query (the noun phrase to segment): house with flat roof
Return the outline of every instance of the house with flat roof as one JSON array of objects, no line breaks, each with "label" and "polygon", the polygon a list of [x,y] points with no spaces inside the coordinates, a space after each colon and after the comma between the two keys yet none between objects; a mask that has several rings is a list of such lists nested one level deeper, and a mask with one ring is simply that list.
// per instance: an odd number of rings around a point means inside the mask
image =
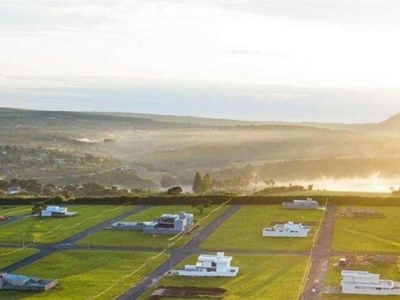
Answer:
[{"label": "house with flat roof", "polygon": [[298,200],[296,199],[292,201],[294,202],[283,202],[282,204],[282,208],[284,209],[303,210],[317,209],[318,205],[318,202],[314,200],[311,199],[313,198],[308,198],[305,200]]},{"label": "house with flat roof", "polygon": [[55,206],[48,206],[43,210],[41,210],[41,212],[40,216],[43,217],[68,217],[73,216],[77,214],[77,212],[69,212],[67,208],[63,207]]},{"label": "house with flat roof", "polygon": [[268,227],[264,228],[262,233],[263,237],[307,237],[310,229],[308,226],[304,226],[300,223],[294,223],[290,221],[284,224],[277,224],[272,227]]},{"label": "house with flat roof", "polygon": [[374,274],[364,271],[342,270],[341,274],[342,278],[341,283],[342,293],[347,294],[379,295],[400,295],[400,282],[395,282],[391,280],[381,280],[379,274]]},{"label": "house with flat roof", "polygon": [[183,212],[179,212],[179,214],[164,214],[158,219],[152,221],[146,222],[117,222],[112,224],[110,229],[121,230],[136,230],[141,231],[146,234],[177,234],[183,232],[189,231],[193,226],[193,214]]},{"label": "house with flat roof", "polygon": [[223,252],[217,252],[217,255],[209,255],[201,254],[198,258],[198,262],[194,265],[185,265],[185,267],[181,269],[174,270],[173,273],[177,273],[179,276],[200,277],[235,277],[239,271],[239,267],[231,266],[232,256],[225,256]]}]

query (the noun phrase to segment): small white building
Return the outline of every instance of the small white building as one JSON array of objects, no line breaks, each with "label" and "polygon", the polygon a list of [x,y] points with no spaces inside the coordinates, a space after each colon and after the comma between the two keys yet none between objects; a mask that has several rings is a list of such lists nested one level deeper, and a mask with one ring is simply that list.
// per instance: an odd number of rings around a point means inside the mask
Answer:
[{"label": "small white building", "polygon": [[267,227],[263,229],[263,237],[307,237],[310,229],[308,226],[304,226],[300,223],[297,224],[290,221],[288,223],[282,224],[276,224],[275,226],[271,227]]},{"label": "small white building", "polygon": [[317,209],[318,205],[318,202],[314,200],[311,199],[313,198],[308,198],[305,200],[300,200],[296,199],[292,201],[294,202],[283,202],[282,204],[282,208],[287,209],[302,210]]},{"label": "small white building", "polygon": [[202,277],[234,277],[239,273],[239,268],[231,266],[232,257],[228,256],[224,256],[224,252],[218,252],[217,255],[205,255],[203,254],[199,256],[196,265],[187,265],[182,269],[174,270],[179,276]]},{"label": "small white building", "polygon": [[381,280],[379,274],[372,274],[366,271],[362,271],[342,270],[341,274],[342,278],[341,283],[342,293],[349,294],[379,295],[400,295],[400,282],[395,282],[391,280]]},{"label": "small white building", "polygon": [[41,213],[41,217],[67,217],[72,216],[76,214],[76,212],[68,212],[68,209],[64,207],[54,206],[47,206],[46,209],[42,210]]}]

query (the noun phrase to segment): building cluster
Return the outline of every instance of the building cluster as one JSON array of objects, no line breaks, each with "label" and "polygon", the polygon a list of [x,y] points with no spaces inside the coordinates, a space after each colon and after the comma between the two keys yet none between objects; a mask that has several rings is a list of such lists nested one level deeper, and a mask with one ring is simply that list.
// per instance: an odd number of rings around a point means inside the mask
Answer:
[{"label": "building cluster", "polygon": [[[396,282],[391,280],[381,280],[379,274],[373,274],[365,271],[343,270],[341,272],[342,279],[340,283],[342,294],[349,294],[374,295],[400,295],[400,282]],[[146,234],[167,234],[172,235],[190,231],[193,227],[193,214],[182,212],[176,214],[163,214],[158,218],[152,221],[144,222],[117,222],[112,224],[111,229],[120,230],[133,230],[140,231]],[[199,255],[196,263],[192,265],[186,265],[182,268],[171,270],[171,274],[188,277],[236,277],[239,271],[239,267],[231,266],[232,256],[225,256],[225,252],[217,252],[217,255],[203,254]],[[47,290],[57,285],[57,279],[44,279],[4,273],[0,273],[0,290],[5,290],[9,289],[41,291]],[[264,228],[262,232],[262,237],[270,237],[307,238],[311,227],[291,221],[284,223],[279,223],[269,227]],[[40,212],[42,217],[65,217],[75,215],[77,212],[69,212],[67,208],[56,206],[48,206]],[[318,203],[310,198],[306,200],[295,200],[291,203],[287,202],[282,203],[282,208],[287,209],[317,209]],[[381,263],[396,262],[397,256],[388,256],[370,255],[369,259]],[[357,261],[357,256],[342,258],[339,261],[339,266],[343,268],[349,268],[352,260]],[[346,210],[344,214],[357,213],[357,211],[351,210]],[[365,214],[365,210],[361,213]]]},{"label": "building cluster", "polygon": [[159,218],[152,221],[146,222],[116,222],[111,225],[111,229],[120,230],[134,230],[141,231],[145,234],[165,234],[169,235],[176,234],[189,231],[193,228],[193,214],[183,212],[179,212],[179,214],[164,214]]},{"label": "building cluster", "polygon": [[[304,238],[308,237],[308,234],[310,230],[310,226],[306,226],[301,223],[294,223],[293,221],[289,221],[282,224],[276,224],[273,226],[267,227],[263,229],[262,234],[263,237],[277,237]],[[305,200],[298,200],[296,199],[291,202],[283,202],[281,206],[283,209],[298,210],[306,210],[317,209],[318,205],[318,202],[309,198]]]}]

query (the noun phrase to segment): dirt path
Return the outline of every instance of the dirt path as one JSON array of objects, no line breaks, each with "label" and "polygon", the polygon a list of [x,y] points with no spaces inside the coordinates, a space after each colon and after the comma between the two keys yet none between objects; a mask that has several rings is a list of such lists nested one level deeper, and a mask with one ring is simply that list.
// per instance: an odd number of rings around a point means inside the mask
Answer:
[{"label": "dirt path", "polygon": [[312,265],[307,277],[305,287],[302,295],[299,299],[304,300],[318,300],[322,299],[322,294],[325,276],[327,271],[329,258],[331,257],[333,252],[330,250],[330,246],[332,239],[335,218],[337,207],[335,206],[328,206],[320,228],[319,235],[317,242],[311,253]]},{"label": "dirt path", "polygon": [[212,222],[207,226],[196,236],[189,241],[186,245],[181,248],[176,249],[171,252],[171,257],[152,272],[149,276],[139,283],[127,291],[115,299],[119,300],[130,300],[135,299],[141,295],[145,291],[157,282],[176,265],[189,255],[194,254],[199,252],[198,248],[201,242],[205,240],[212,232],[226,220],[239,210],[240,206],[236,205],[232,205],[229,209],[219,216]]}]

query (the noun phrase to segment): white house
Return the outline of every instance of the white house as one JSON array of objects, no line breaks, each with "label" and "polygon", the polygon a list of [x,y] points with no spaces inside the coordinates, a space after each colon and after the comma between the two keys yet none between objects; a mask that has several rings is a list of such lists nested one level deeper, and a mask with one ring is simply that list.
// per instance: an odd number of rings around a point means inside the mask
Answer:
[{"label": "white house", "polygon": [[199,256],[196,265],[187,265],[182,269],[175,270],[181,276],[187,276],[194,277],[192,276],[201,277],[234,277],[239,273],[239,268],[231,266],[232,257],[228,256],[224,256],[224,252],[218,252],[217,255],[205,255],[203,254]]},{"label": "white house", "polygon": [[141,231],[146,234],[178,234],[182,232],[189,231],[193,226],[193,214],[183,212],[179,212],[179,214],[164,214],[158,219],[152,221],[146,222],[116,222],[111,225],[111,229],[122,230],[137,230]]},{"label": "white house", "polygon": [[290,221],[288,223],[282,224],[277,224],[273,227],[267,227],[263,229],[263,237],[307,237],[310,229],[308,226],[304,226],[300,223],[297,224]]},{"label": "white house", "polygon": [[342,270],[341,274],[342,278],[341,283],[342,293],[349,294],[379,295],[400,295],[400,282],[395,282],[391,280],[381,280],[379,274],[372,274],[366,271],[362,271]]},{"label": "white house", "polygon": [[282,204],[282,208],[287,209],[305,210],[312,209],[317,209],[318,205],[318,202],[314,200],[311,199],[313,198],[308,198],[305,200],[298,200],[296,199],[292,201],[294,202],[283,202]]},{"label": "white house", "polygon": [[43,210],[41,212],[41,217],[67,217],[72,216],[76,214],[76,212],[68,212],[68,209],[64,207],[54,206],[48,206]]}]

